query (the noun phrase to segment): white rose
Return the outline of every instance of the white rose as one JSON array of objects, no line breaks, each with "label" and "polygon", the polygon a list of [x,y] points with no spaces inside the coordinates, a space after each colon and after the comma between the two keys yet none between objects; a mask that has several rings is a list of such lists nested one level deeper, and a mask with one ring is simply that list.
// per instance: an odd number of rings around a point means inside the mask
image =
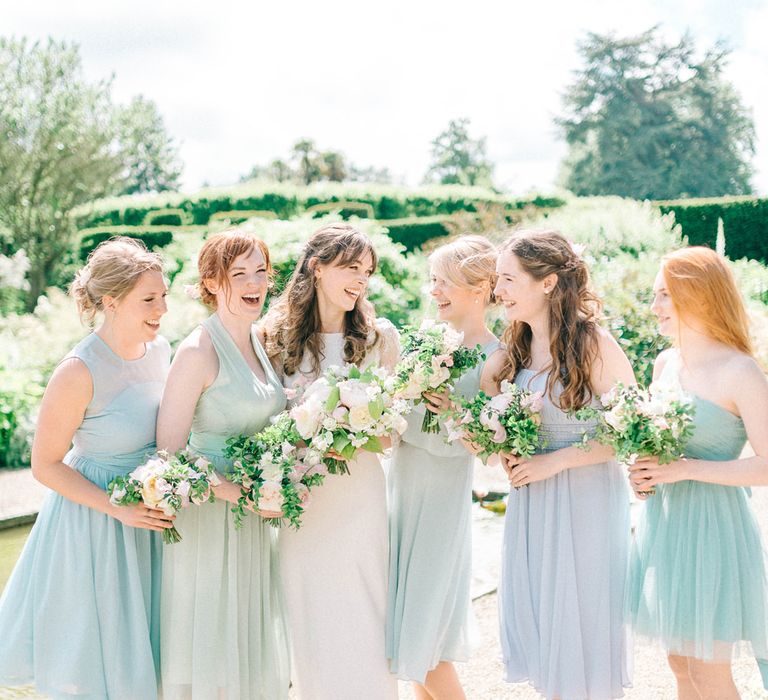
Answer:
[{"label": "white rose", "polygon": [[261,472],[261,476],[264,481],[269,481],[278,482],[282,480],[283,476],[283,470],[281,465],[275,463],[267,457],[260,464]]},{"label": "white rose", "polygon": [[369,426],[374,421],[368,409],[367,401],[364,405],[359,405],[351,408],[349,415],[349,423],[352,429],[356,431],[362,430]]},{"label": "white rose", "polygon": [[367,406],[370,400],[368,394],[367,385],[357,380],[346,380],[337,384],[340,394],[340,402],[350,409],[350,410],[360,406]]},{"label": "white rose", "polygon": [[311,400],[305,402],[293,407],[290,412],[291,418],[295,421],[297,430],[303,439],[309,439],[318,431],[321,414],[321,405],[319,401]]},{"label": "white rose", "polygon": [[620,412],[615,410],[607,411],[604,413],[605,420],[612,428],[618,432],[623,432],[628,425],[625,416]]},{"label": "white rose", "polygon": [[430,388],[436,388],[438,387],[449,379],[450,379],[450,370],[445,367],[440,367],[434,372],[430,378],[429,383]]},{"label": "white rose", "polygon": [[110,497],[110,502],[114,505],[120,505],[120,501],[127,495],[127,491],[123,488],[115,488]]}]

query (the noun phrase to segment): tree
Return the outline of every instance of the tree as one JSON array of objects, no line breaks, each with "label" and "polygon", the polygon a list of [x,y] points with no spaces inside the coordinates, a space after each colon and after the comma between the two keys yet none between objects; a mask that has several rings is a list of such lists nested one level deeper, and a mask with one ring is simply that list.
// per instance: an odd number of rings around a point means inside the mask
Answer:
[{"label": "tree", "polygon": [[452,184],[492,186],[492,175],[493,165],[487,160],[485,138],[472,139],[469,134],[469,118],[450,120],[448,127],[432,141],[432,163],[425,177],[426,182],[438,182],[442,184]]},{"label": "tree", "polygon": [[556,120],[569,146],[561,177],[564,185],[578,195],[613,194],[643,199],[663,199],[751,193],[752,158],[755,150],[755,132],[751,117],[734,89],[722,76],[728,52],[718,44],[698,59],[692,39],[686,35],[677,43],[666,42],[655,27],[638,36],[625,38],[589,33],[578,49],[585,63],[563,96],[564,114]]},{"label": "tree", "polygon": [[163,118],[154,102],[138,95],[127,106],[116,109],[116,125],[119,156],[124,166],[123,181],[119,194],[128,194],[150,192],[158,192],[178,189],[181,175],[181,164],[179,160],[178,147],[167,132]]},{"label": "tree", "polygon": [[32,310],[55,269],[71,248],[75,236],[70,213],[75,206],[115,191],[123,165],[114,148],[113,114],[108,81],[92,85],[85,82],[77,46],[51,40],[45,44],[0,38],[0,196],[0,227],[8,232],[0,245],[0,253],[11,254],[23,249],[29,260],[29,291],[26,308]]},{"label": "tree", "polygon": [[313,141],[309,139],[301,139],[296,142],[292,148],[292,153],[293,159],[296,163],[296,171],[300,182],[306,185],[322,179],[322,163]]},{"label": "tree", "polygon": [[334,151],[326,151],[319,154],[321,164],[322,178],[334,182],[342,182],[346,180],[348,172],[346,162],[342,153]]}]

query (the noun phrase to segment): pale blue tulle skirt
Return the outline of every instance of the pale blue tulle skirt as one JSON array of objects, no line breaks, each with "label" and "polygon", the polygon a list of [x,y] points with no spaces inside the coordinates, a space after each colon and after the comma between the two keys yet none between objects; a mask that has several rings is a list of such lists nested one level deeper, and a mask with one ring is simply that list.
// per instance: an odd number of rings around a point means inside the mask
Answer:
[{"label": "pale blue tulle skirt", "polygon": [[[118,520],[69,500],[56,493],[49,494],[0,600],[0,685],[35,685],[38,691],[52,698],[76,698],[80,700],[151,700],[157,697],[157,675],[159,671],[159,612],[162,545],[159,533],[123,526]],[[76,455],[69,459],[70,465],[102,489],[117,475],[126,473],[143,461],[143,455],[121,457],[119,464],[107,464]]]}]

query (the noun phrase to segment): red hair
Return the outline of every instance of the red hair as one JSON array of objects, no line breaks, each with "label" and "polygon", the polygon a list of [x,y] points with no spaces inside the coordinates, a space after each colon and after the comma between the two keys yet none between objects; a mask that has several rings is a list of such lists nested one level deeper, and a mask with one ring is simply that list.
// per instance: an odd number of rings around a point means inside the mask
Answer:
[{"label": "red hair", "polygon": [[229,269],[236,258],[244,254],[249,254],[255,247],[260,250],[265,260],[268,278],[272,278],[272,269],[268,247],[264,241],[241,229],[235,228],[220,232],[208,238],[203,245],[198,256],[199,288],[201,299],[205,305],[212,309],[216,309],[217,305],[216,295],[211,292],[205,285],[205,279],[213,280],[222,288],[226,290],[229,297],[231,289],[227,275]]},{"label": "red hair", "polygon": [[693,317],[702,324],[707,335],[724,344],[750,355],[754,354],[749,335],[749,324],[747,312],[731,271],[724,259],[714,251],[705,247],[698,246],[680,249],[664,256],[661,267],[667,290],[680,318]]}]

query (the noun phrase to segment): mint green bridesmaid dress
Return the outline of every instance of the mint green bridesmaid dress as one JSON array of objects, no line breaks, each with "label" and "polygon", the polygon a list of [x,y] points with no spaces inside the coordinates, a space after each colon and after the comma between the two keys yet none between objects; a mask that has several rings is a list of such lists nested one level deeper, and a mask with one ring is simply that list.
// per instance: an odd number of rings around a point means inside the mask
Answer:
[{"label": "mint green bridesmaid dress", "polygon": [[[289,681],[288,656],[276,546],[276,531],[254,513],[244,519],[242,528],[236,531],[229,503],[221,500],[182,510],[175,523],[183,541],[165,548],[161,606],[162,623],[161,646],[163,700],[280,700],[287,697]],[[285,408],[285,393],[253,329],[252,344],[267,379],[262,383],[252,371],[216,314],[203,321],[218,356],[220,370],[213,384],[203,392],[196,407],[189,442],[189,448],[213,461],[220,474],[231,471],[231,461],[222,456],[228,439],[233,436],[256,433],[268,424],[271,417]]]}]

